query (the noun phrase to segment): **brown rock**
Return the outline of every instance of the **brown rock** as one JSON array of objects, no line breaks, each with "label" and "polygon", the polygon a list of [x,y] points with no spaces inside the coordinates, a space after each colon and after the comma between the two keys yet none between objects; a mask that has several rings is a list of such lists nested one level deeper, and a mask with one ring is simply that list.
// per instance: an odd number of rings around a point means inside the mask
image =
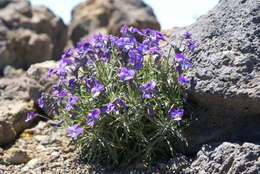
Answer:
[{"label": "brown rock", "polygon": [[60,56],[63,51],[67,41],[67,27],[64,23],[60,17],[55,16],[55,15],[51,10],[44,6],[37,6],[32,9],[32,11],[33,15],[31,19],[32,30],[33,30],[37,33],[44,33],[48,35],[52,40],[53,47],[52,52],[52,56],[54,60],[59,60]]},{"label": "brown rock", "polygon": [[29,88],[32,86],[37,85],[36,81],[31,80],[24,75],[16,77],[10,78],[0,78],[0,145],[8,143],[14,140],[18,134],[22,132],[25,129],[31,126],[33,122],[26,123],[25,120],[27,113],[31,112],[36,110],[34,102],[30,98]]},{"label": "brown rock", "polygon": [[2,8],[0,8],[0,73],[2,73],[3,68],[7,65],[11,65],[17,68],[28,68],[31,64],[47,60],[54,59],[58,59],[63,51],[65,45],[67,41],[67,28],[63,22],[63,21],[47,8],[42,6],[32,8],[30,3],[26,0],[21,0],[17,1],[11,1]]},{"label": "brown rock", "polygon": [[[35,101],[36,105],[37,103],[37,101],[43,91],[44,92],[50,93],[52,89],[52,85],[55,83],[56,79],[54,78],[47,78],[47,74],[49,69],[55,68],[58,66],[58,62],[52,61],[47,61],[45,62],[32,65],[28,70],[27,69],[26,75],[28,78],[33,80],[38,83],[36,84],[38,85],[30,85],[29,88],[30,98]],[[44,113],[48,115],[49,116],[53,116],[53,108],[51,108],[46,105],[45,105],[43,109]]]},{"label": "brown rock", "polygon": [[30,64],[34,64],[35,63],[40,62],[51,59],[53,46],[52,42],[47,34],[36,34],[34,31],[25,29],[16,29],[18,30],[13,30],[8,33],[8,39],[12,45],[12,49],[15,50],[14,55],[16,58],[15,62],[12,64],[16,67],[27,69],[28,68]]},{"label": "brown rock", "polygon": [[108,1],[100,0],[89,0],[79,4],[78,6],[73,9],[72,14],[72,20],[69,26],[69,30],[68,34],[74,45],[79,41],[80,41],[82,37],[91,35],[98,32],[105,34],[114,34],[118,35],[121,26],[126,24],[140,28],[152,28],[160,31],[160,25],[155,16],[152,9],[141,0],[131,0],[133,1],[125,0],[106,0]]},{"label": "brown rock", "polygon": [[31,122],[25,122],[26,114],[30,112],[34,111],[34,106],[33,102],[29,102],[18,100],[19,101],[9,100],[11,101],[6,100],[4,101],[0,101],[0,145],[8,143],[14,140],[16,136],[20,133],[26,128],[28,128],[31,124]]}]

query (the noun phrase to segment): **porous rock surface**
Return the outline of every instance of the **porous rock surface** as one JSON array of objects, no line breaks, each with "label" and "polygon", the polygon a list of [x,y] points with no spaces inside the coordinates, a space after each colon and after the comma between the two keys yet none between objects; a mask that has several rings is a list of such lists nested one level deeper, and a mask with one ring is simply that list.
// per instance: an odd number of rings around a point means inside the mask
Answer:
[{"label": "porous rock surface", "polygon": [[234,143],[224,142],[225,143],[219,144],[204,145],[201,150],[197,154],[195,159],[192,163],[189,168],[185,169],[184,173],[199,174],[208,174],[206,173],[215,174],[257,174],[260,170],[260,144],[245,143],[241,144]]},{"label": "porous rock surface", "polygon": [[67,29],[63,21],[47,8],[42,6],[32,7],[29,1],[25,0],[15,1],[1,1],[0,6],[0,74],[6,65],[11,65],[17,68],[28,68],[31,64],[51,59],[58,59],[63,50],[65,45],[67,41]]},{"label": "porous rock surface", "polygon": [[160,25],[155,16],[152,9],[141,0],[89,0],[81,3],[73,9],[72,14],[72,19],[69,28],[68,34],[70,39],[74,45],[79,41],[85,36],[90,36],[95,33],[112,34],[118,35],[120,29],[122,25],[126,24],[140,28],[152,28],[160,31]]},{"label": "porous rock surface", "polygon": [[35,110],[34,104],[30,97],[28,89],[29,84],[34,86],[35,82],[31,81],[27,78],[23,76],[24,77],[16,77],[12,79],[8,78],[1,78],[0,81],[0,145],[12,142],[16,137],[20,133],[25,129],[29,127],[32,123],[31,122],[27,123],[25,122],[26,114]]},{"label": "porous rock surface", "polygon": [[195,153],[202,144],[214,141],[223,141],[234,140],[255,142],[260,139],[260,46],[260,5],[259,1],[253,0],[220,0],[218,4],[207,14],[202,16],[192,25],[182,28],[175,28],[170,32],[173,40],[177,41],[181,34],[187,31],[193,34],[193,38],[196,42],[198,46],[194,53],[191,55],[193,66],[190,74],[191,80],[191,84],[186,90],[189,94],[189,101],[203,107],[194,113],[195,118],[190,127],[184,130],[184,134],[188,141],[189,145],[188,149],[183,150],[189,153]]},{"label": "porous rock surface", "polygon": [[[47,73],[49,68],[54,68],[58,64],[54,61],[46,61],[46,62],[35,64],[31,66],[27,72],[20,72],[21,70],[15,70],[10,67],[5,68],[5,70],[7,77],[0,78],[0,146],[11,142],[15,140],[18,135],[27,128],[33,125],[34,121],[25,122],[26,115],[31,112],[36,111],[42,114],[48,114],[48,116],[52,116],[49,108],[43,108],[43,110],[39,109],[37,105],[37,100],[42,92],[49,90],[54,81],[50,79],[46,80]],[[13,75],[11,78],[9,74]]]}]

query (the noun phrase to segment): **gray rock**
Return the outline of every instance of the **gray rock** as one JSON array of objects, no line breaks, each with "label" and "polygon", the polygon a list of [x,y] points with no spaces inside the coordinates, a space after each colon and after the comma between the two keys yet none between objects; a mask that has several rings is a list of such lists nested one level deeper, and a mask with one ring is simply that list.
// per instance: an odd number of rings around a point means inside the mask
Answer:
[{"label": "gray rock", "polygon": [[189,168],[185,169],[185,173],[200,174],[204,173],[217,174],[257,174],[260,170],[260,145],[256,144],[249,143],[239,144],[225,142],[221,144],[204,145],[201,150],[197,154],[197,156]]},{"label": "gray rock", "polygon": [[152,9],[141,0],[106,0],[108,1],[100,0],[89,0],[81,3],[73,9],[72,14],[72,20],[69,26],[68,34],[74,45],[84,37],[89,36],[95,33],[99,32],[105,34],[114,34],[118,35],[121,26],[126,24],[140,28],[152,28],[160,30],[160,25],[155,16]]},{"label": "gray rock", "polygon": [[191,84],[186,90],[189,94],[189,102],[197,104],[203,107],[194,113],[194,118],[198,118],[192,122],[190,127],[184,130],[184,135],[187,139],[189,145],[188,149],[184,149],[185,145],[180,148],[187,153],[195,153],[199,148],[203,144],[214,141],[227,141],[231,140],[248,141],[255,141],[260,139],[260,48],[260,29],[260,11],[260,3],[255,0],[221,0],[218,5],[206,14],[202,16],[192,25],[182,28],[175,28],[171,34],[178,35],[172,39],[178,40],[178,36],[186,31],[193,33],[193,38],[199,46],[191,56],[193,67],[190,73],[191,80]]},{"label": "gray rock", "polygon": [[10,154],[6,157],[5,161],[11,164],[16,164],[27,163],[30,159],[30,158],[27,153],[28,152],[23,151],[19,149],[14,148],[8,151],[11,151],[9,152]]}]

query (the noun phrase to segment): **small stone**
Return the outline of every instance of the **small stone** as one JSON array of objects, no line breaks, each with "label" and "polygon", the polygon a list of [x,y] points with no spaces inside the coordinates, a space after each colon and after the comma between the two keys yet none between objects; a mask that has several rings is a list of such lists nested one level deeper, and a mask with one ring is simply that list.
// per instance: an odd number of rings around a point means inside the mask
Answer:
[{"label": "small stone", "polygon": [[27,163],[30,159],[30,158],[26,152],[16,148],[14,148],[10,150],[9,153],[11,153],[7,156],[5,161],[12,164],[16,164]]},{"label": "small stone", "polygon": [[56,168],[61,166],[61,163],[56,163],[58,162],[54,163],[52,163],[52,164],[48,166],[51,168]]},{"label": "small stone", "polygon": [[30,169],[28,168],[30,167],[26,166],[22,168],[21,171],[23,173],[28,171]]},{"label": "small stone", "polygon": [[51,155],[52,159],[55,159],[59,157],[60,155],[60,153],[58,152],[52,152]]},{"label": "small stone", "polygon": [[46,135],[39,135],[35,136],[36,140],[40,142],[40,144],[45,145],[51,144],[52,141],[50,136]]},{"label": "small stone", "polygon": [[42,159],[38,158],[35,158],[31,160],[25,165],[28,167],[33,169],[39,167],[42,163]]}]

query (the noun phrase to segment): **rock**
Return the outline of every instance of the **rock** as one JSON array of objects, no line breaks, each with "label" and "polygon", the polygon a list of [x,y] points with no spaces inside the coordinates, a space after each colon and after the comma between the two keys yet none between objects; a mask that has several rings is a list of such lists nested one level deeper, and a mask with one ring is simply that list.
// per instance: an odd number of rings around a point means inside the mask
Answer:
[{"label": "rock", "polygon": [[8,156],[7,156],[5,161],[11,164],[16,164],[27,163],[30,159],[30,158],[26,152],[16,148],[13,148],[9,150],[8,153],[9,153]]},{"label": "rock", "polygon": [[60,154],[59,152],[55,151],[51,153],[50,156],[53,160],[54,159],[59,158]]},{"label": "rock", "polygon": [[91,35],[98,32],[105,34],[114,34],[118,35],[120,29],[122,25],[126,24],[140,28],[152,28],[160,31],[160,25],[155,16],[152,9],[141,0],[131,0],[133,1],[125,0],[106,0],[108,1],[100,0],[89,0],[81,3],[73,9],[72,14],[72,18],[71,23],[69,26],[68,36],[75,46],[77,42],[81,40],[82,37]]},{"label": "rock", "polygon": [[[190,73],[191,80],[191,84],[186,90],[189,95],[189,102],[197,104],[204,108],[194,112],[194,120],[189,128],[186,128],[183,133],[190,147],[184,149],[185,145],[181,145],[180,149],[188,153],[196,153],[202,144],[217,141],[247,141],[254,142],[260,139],[260,104],[260,43],[259,31],[260,26],[259,22],[260,15],[259,11],[260,5],[256,0],[221,0],[218,5],[207,14],[202,16],[192,25],[182,28],[174,28],[172,34],[179,36],[186,31],[193,33],[193,38],[199,46],[191,56],[193,67]],[[172,38],[178,41],[178,37]]]},{"label": "rock", "polygon": [[0,73],[2,73],[3,69],[6,65],[11,65],[17,68],[22,68],[27,69],[31,64],[47,60],[54,59],[58,60],[63,50],[65,45],[67,41],[67,28],[63,22],[63,21],[47,8],[42,6],[32,8],[30,3],[26,0],[21,0],[17,1],[11,1],[0,9]]},{"label": "rock", "polygon": [[33,15],[31,20],[32,26],[32,30],[36,31],[36,33],[44,33],[48,35],[52,40],[53,48],[52,52],[52,56],[54,60],[58,60],[60,58],[61,54],[63,51],[67,41],[67,27],[64,23],[61,18],[56,16],[51,10],[44,6],[37,6],[32,9],[32,11]]},{"label": "rock", "polygon": [[28,168],[33,169],[39,167],[42,163],[42,159],[38,158],[35,158],[31,160],[26,164],[26,168],[27,166]]},{"label": "rock", "polygon": [[200,151],[198,152],[197,156],[188,169],[185,169],[185,173],[197,173],[201,174],[204,173],[217,174],[224,173],[231,174],[235,173],[244,174],[257,174],[260,170],[260,145],[258,144],[247,143],[239,144],[224,142],[225,143],[219,144],[204,145]]},{"label": "rock", "polygon": [[30,122],[25,122],[26,114],[30,112],[34,111],[34,104],[32,101],[28,102],[20,100],[15,101],[11,100],[10,101],[6,100],[4,102],[0,100],[0,145],[2,145],[10,142],[14,140],[16,136],[20,133],[26,128],[30,127],[33,124]]},{"label": "rock", "polygon": [[[30,67],[26,73],[26,76],[30,79],[32,79],[37,82],[38,85],[31,85],[29,88],[30,98],[34,100],[37,105],[37,101],[43,91],[48,93],[52,92],[52,86],[55,82],[56,79],[54,78],[47,78],[47,74],[49,69],[55,68],[58,66],[58,62],[52,61],[46,61],[46,62],[35,64]],[[42,107],[43,112],[49,116],[53,116],[55,109],[54,109],[47,105],[45,105],[43,109]]]},{"label": "rock", "polygon": [[36,81],[31,80],[23,75],[22,76],[10,78],[0,78],[0,135],[0,145],[4,144],[9,143],[15,139],[17,135],[18,135],[25,129],[31,126],[34,122],[25,122],[25,120],[27,113],[32,112],[36,110],[34,101],[30,97],[28,89],[30,86],[37,85]]},{"label": "rock", "polygon": [[30,112],[36,111],[42,114],[46,114],[49,116],[53,116],[52,113],[53,109],[51,109],[46,106],[41,111],[38,105],[37,100],[42,92],[49,90],[55,79],[46,80],[48,69],[56,67],[57,63],[53,61],[49,61],[40,64],[36,64],[31,67],[26,73],[21,74],[18,76],[0,78],[0,145],[9,143],[14,140],[20,133],[34,124],[34,121],[25,122],[26,115]]},{"label": "rock", "polygon": [[8,78],[19,77],[23,75],[24,74],[24,70],[22,69],[16,69],[13,67],[9,65],[7,65],[4,69],[3,73],[4,77]]},{"label": "rock", "polygon": [[190,159],[186,156],[180,154],[176,154],[174,157],[169,160],[168,165],[171,171],[175,171],[172,173],[184,173],[184,170],[190,166],[192,161],[191,159]]},{"label": "rock", "polygon": [[17,58],[15,62],[13,62],[13,66],[21,68],[28,69],[30,65],[39,62],[43,62],[43,61],[51,59],[53,46],[52,42],[50,38],[47,34],[38,34],[30,30],[26,29],[16,29],[18,30],[14,30],[8,34],[8,39],[11,43],[13,50],[15,50],[14,55]]}]

